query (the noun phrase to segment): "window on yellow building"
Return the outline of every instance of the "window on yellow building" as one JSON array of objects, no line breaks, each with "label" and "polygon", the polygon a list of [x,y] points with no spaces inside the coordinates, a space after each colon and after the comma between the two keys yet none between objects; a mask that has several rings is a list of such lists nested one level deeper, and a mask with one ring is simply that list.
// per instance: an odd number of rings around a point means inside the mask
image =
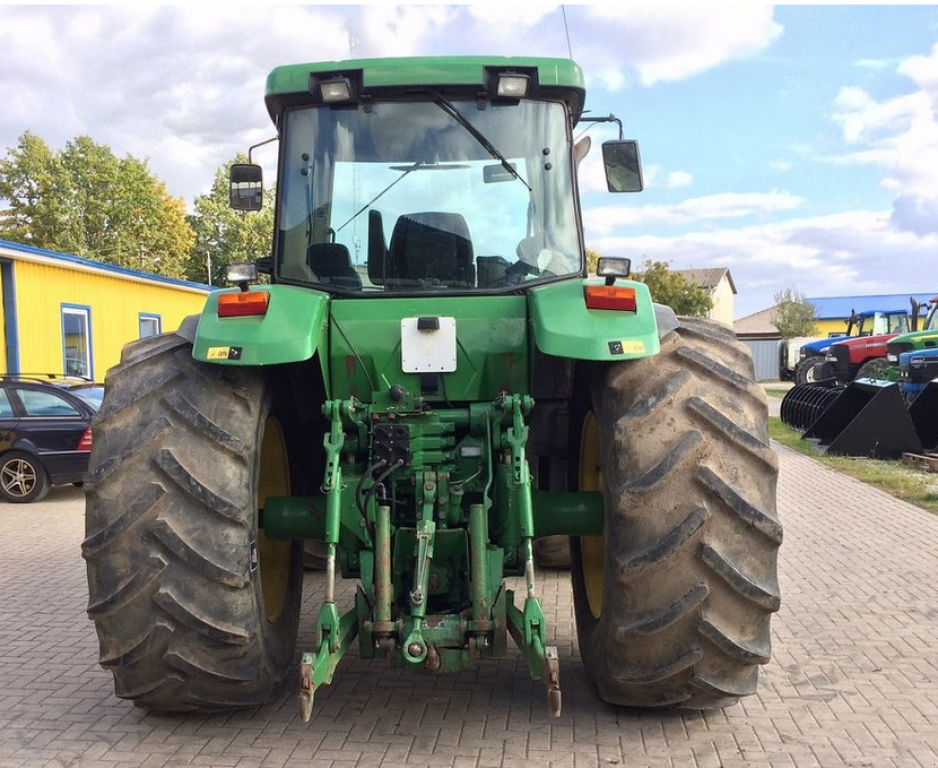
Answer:
[{"label": "window on yellow building", "polygon": [[63,371],[65,375],[93,378],[91,333],[90,308],[85,306],[62,304]]},{"label": "window on yellow building", "polygon": [[139,337],[144,338],[161,334],[161,316],[154,314],[140,313],[139,318]]}]

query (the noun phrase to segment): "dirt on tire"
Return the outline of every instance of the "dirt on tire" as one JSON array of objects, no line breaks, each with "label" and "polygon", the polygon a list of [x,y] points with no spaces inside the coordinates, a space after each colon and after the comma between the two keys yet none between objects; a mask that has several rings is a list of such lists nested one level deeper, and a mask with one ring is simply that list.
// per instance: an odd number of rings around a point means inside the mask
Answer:
[{"label": "dirt on tire", "polygon": [[215,710],[258,705],[267,701],[288,672],[295,647],[302,583],[301,546],[290,546],[284,604],[275,621],[267,618],[258,565],[257,487],[263,431],[272,402],[263,373],[194,362],[189,341],[169,333],[125,346],[120,364],[108,373],[106,396],[94,424],[94,442],[86,483],[86,538],[81,549],[87,564],[89,591],[88,615],[95,623],[100,646],[100,664],[113,673],[116,695],[156,711]]},{"label": "dirt on tire", "polygon": [[[589,387],[593,413],[598,425],[606,513],[604,591],[600,616],[594,618],[585,590],[582,553],[576,539],[572,548],[574,598],[580,650],[586,667],[604,701],[625,706],[709,708],[726,706],[756,690],[759,667],[770,659],[770,617],[780,606],[776,556],[783,536],[776,509],[777,459],[768,442],[766,396],[754,382],[751,356],[729,329],[710,321],[682,318],[680,327],[664,336],[660,355],[596,369]],[[578,418],[572,418],[571,443],[578,439]]]}]

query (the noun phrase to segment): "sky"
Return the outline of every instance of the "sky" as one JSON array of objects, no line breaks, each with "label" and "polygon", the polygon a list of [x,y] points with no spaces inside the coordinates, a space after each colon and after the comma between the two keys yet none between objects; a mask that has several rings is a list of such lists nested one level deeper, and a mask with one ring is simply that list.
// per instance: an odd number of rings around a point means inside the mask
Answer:
[{"label": "sky", "polygon": [[[674,268],[729,267],[737,287],[737,318],[773,305],[773,295],[789,286],[810,296],[938,292],[938,6],[660,5],[566,5],[569,50],[561,6],[538,4],[315,6],[262,6],[255,3],[200,6],[0,6],[0,42],[4,71],[0,83],[0,156],[28,129],[56,148],[84,133],[118,153],[149,158],[150,167],[187,206],[208,189],[219,165],[274,134],[262,100],[266,75],[276,65],[357,57],[483,54],[575,57],[587,78],[587,110],[622,117],[627,137],[639,140],[647,185],[641,194],[606,193],[597,143],[615,135],[604,126],[590,128],[594,148],[579,169],[586,244],[604,255],[670,261]],[[276,150],[259,149],[255,158],[272,168]]]}]

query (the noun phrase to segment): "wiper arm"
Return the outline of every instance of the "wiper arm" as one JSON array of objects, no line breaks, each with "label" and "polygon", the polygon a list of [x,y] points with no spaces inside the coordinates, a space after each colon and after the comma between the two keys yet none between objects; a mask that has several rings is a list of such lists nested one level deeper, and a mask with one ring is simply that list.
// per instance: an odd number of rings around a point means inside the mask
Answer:
[{"label": "wiper arm", "polygon": [[455,106],[438,91],[430,90],[436,100],[435,103],[445,112],[463,127],[493,158],[499,161],[506,171],[523,184],[530,192],[534,192],[529,185],[484,134],[479,131],[470,121],[457,110]]},{"label": "wiper arm", "polygon": [[367,203],[357,211],[336,230],[337,233],[359,216],[363,212],[369,208],[394,186],[410,173],[418,169],[423,163],[423,161],[417,161],[417,162],[403,170],[400,176],[396,178]]}]

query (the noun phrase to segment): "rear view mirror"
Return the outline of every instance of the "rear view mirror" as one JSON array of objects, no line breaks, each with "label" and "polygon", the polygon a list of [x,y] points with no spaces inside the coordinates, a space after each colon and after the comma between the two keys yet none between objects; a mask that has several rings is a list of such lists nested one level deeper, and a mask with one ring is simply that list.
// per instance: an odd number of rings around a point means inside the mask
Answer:
[{"label": "rear view mirror", "polygon": [[251,211],[261,210],[263,202],[263,191],[262,170],[261,166],[252,164],[233,164],[230,169],[230,188],[229,201],[230,207],[236,210]]},{"label": "rear view mirror", "polygon": [[[485,184],[512,181],[517,177],[511,174],[502,164],[498,163],[497,164],[487,165],[483,167],[483,180]],[[517,170],[516,166],[513,162],[509,164],[513,169]]]},{"label": "rear view mirror", "polygon": [[603,143],[602,148],[608,191],[613,192],[639,192],[643,190],[643,183],[638,145],[635,140],[611,140]]}]

